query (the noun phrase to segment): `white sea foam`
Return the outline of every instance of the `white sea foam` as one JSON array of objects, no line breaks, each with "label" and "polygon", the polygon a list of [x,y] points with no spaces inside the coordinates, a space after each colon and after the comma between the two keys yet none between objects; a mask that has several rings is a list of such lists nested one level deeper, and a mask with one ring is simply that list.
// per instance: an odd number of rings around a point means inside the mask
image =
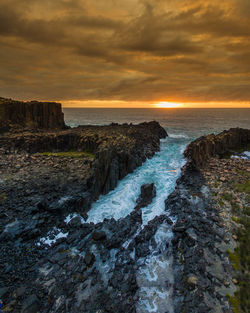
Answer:
[{"label": "white sea foam", "polygon": [[168,133],[168,136],[171,138],[179,139],[180,138],[186,138],[187,140],[188,136],[185,134],[174,134]]},{"label": "white sea foam", "polygon": [[244,152],[238,155],[233,155],[232,154],[231,159],[246,159],[246,160],[250,159],[250,151],[244,151]]},{"label": "white sea foam", "polygon": [[86,222],[85,221],[83,217],[78,213],[70,213],[64,220],[64,222],[68,224],[72,219],[76,217],[80,217],[81,222],[82,224]]},{"label": "white sea foam", "polygon": [[[139,227],[135,235],[123,244],[123,248],[127,249],[132,240],[136,237],[146,224],[156,216],[166,213],[164,201],[174,189],[176,181],[180,174],[181,167],[184,165],[185,161],[183,154],[187,141],[186,136],[182,135],[165,138],[161,142],[161,151],[155,154],[153,158],[147,161],[140,167],[120,181],[115,189],[106,195],[100,196],[99,200],[94,203],[88,213],[88,218],[87,222],[92,222],[97,223],[101,222],[106,218],[113,218],[117,220],[127,216],[134,208],[140,192],[141,185],[154,182],[156,189],[156,196],[151,204],[146,207],[142,208],[142,212],[143,226]],[[154,237],[157,248],[150,247],[151,251],[147,257],[138,260],[139,268],[136,277],[139,288],[137,294],[139,299],[136,305],[136,309],[137,313],[164,313],[166,312],[173,313],[172,298],[173,275],[172,272],[172,260],[166,251],[166,243],[170,243],[172,235],[171,227],[164,223],[158,229]],[[96,260],[95,265],[101,273],[106,287],[115,263],[116,257],[116,249],[107,262],[103,263],[93,245],[90,250],[96,255]],[[76,214],[66,217],[65,222],[69,222]],[[130,254],[131,258],[135,258],[135,249]]]},{"label": "white sea foam", "polygon": [[42,237],[37,244],[39,246],[40,246],[42,242],[42,244],[46,244],[50,246],[51,246],[51,244],[55,243],[58,239],[62,238],[66,238],[68,236],[68,232],[66,233],[64,233],[59,229],[55,227],[47,234],[47,236],[46,237]]},{"label": "white sea foam", "polygon": [[171,227],[167,224],[163,223],[158,229],[154,237],[157,245],[157,249],[152,248],[148,256],[139,260],[140,265],[137,273],[138,295],[139,299],[136,306],[136,313],[164,313],[166,312],[173,313],[172,299],[173,283],[174,280],[172,270],[172,259],[166,251],[166,243],[170,243],[172,236]]},{"label": "white sea foam", "polygon": [[250,151],[244,151],[243,154],[247,156],[249,159],[250,157]]},{"label": "white sea foam", "polygon": [[185,161],[182,153],[185,147],[186,141],[182,138],[177,139],[169,138],[161,140],[161,151],[157,153],[153,158],[148,160],[140,167],[120,181],[117,187],[106,195],[100,196],[99,200],[94,203],[88,213],[88,218],[87,222],[92,222],[97,223],[102,221],[106,218],[113,218],[117,220],[126,216],[132,212],[136,204],[136,199],[139,197],[141,185],[154,182],[156,189],[156,196],[151,204],[147,207],[142,209],[143,223],[145,223],[164,212],[164,201],[174,188],[176,180],[180,173],[180,169]]}]

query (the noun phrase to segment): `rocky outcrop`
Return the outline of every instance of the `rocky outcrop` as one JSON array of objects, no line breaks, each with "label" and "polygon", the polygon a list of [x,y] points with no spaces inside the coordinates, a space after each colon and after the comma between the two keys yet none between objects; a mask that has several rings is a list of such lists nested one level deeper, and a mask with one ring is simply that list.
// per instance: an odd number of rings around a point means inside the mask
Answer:
[{"label": "rocky outcrop", "polygon": [[229,299],[233,297],[236,288],[232,263],[228,257],[228,251],[235,249],[235,237],[229,224],[228,220],[231,213],[225,204],[229,199],[239,212],[245,196],[237,197],[232,188],[238,188],[238,182],[247,184],[246,177],[242,178],[242,173],[247,172],[249,165],[248,160],[238,159],[223,159],[224,155],[235,150],[247,149],[250,137],[250,130],[237,128],[224,131],[216,136],[210,135],[199,138],[191,143],[185,150],[185,155],[188,159],[177,182],[175,190],[166,201],[166,209],[176,220],[173,226],[172,252],[173,250],[175,280],[174,287],[175,313],[186,312],[198,313],[203,312],[233,312]]},{"label": "rocky outcrop", "polygon": [[0,132],[8,131],[13,128],[23,128],[60,129],[65,128],[64,118],[60,103],[50,102],[44,102],[32,101],[28,102],[16,101],[10,99],[0,98]]},{"label": "rocky outcrop", "polygon": [[[154,244],[152,237],[158,226],[150,224],[148,232],[139,233],[142,223],[141,209],[135,210],[126,217],[119,220],[109,219],[97,224],[84,222],[83,217],[85,217],[90,205],[101,193],[105,193],[114,188],[119,180],[160,149],[160,139],[168,135],[156,121],[137,125],[84,126],[73,129],[54,131],[33,131],[11,132],[0,135],[0,256],[0,295],[4,303],[4,310],[15,313],[20,312],[121,312],[136,313],[135,305],[137,300],[137,261],[149,254],[150,250],[146,244]],[[142,193],[146,196],[154,192],[154,187],[150,188],[143,188]],[[80,153],[81,157],[74,157],[74,152]],[[73,218],[66,222],[70,212]]]},{"label": "rocky outcrop", "polygon": [[224,131],[218,135],[210,134],[211,135],[201,137],[197,139],[190,144],[189,144],[184,153],[185,157],[189,160],[190,164],[191,165],[196,168],[199,168],[203,166],[209,158],[217,156],[222,157],[226,153],[231,151],[229,150],[240,149],[246,147],[250,142],[250,129],[233,128]]},{"label": "rocky outcrop", "polygon": [[137,202],[137,205],[135,209],[139,209],[145,207],[151,203],[152,203],[153,199],[156,195],[156,189],[154,183],[150,183],[152,184],[145,184],[141,186],[141,193],[139,197],[136,202]]},{"label": "rocky outcrop", "polygon": [[[86,188],[81,188],[82,191],[89,190],[88,197],[89,199],[84,199],[83,203],[89,203],[101,194],[105,194],[115,187],[119,180],[139,166],[148,158],[152,157],[156,151],[160,150],[160,139],[167,136],[166,131],[156,122],[150,122],[137,125],[129,125],[91,126],[82,126],[77,128],[60,131],[50,131],[10,133],[0,136],[0,145],[3,152],[13,156],[13,151],[17,157],[20,154],[36,154],[31,160],[37,159],[42,152],[53,152],[82,151],[92,156],[91,165],[87,175],[81,164],[77,171],[80,169],[84,171],[85,184]],[[77,194],[82,194],[78,187],[76,187]],[[78,179],[78,185],[83,180],[83,177]],[[57,159],[49,158],[48,163]],[[77,203],[82,203],[77,196]],[[69,181],[67,176],[64,181]],[[58,164],[57,166],[62,167]]]}]

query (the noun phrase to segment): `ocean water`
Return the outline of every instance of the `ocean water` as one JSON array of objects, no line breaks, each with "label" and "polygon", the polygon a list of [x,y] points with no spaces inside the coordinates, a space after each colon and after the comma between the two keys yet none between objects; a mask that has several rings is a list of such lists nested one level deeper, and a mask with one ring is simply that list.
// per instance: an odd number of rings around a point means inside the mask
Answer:
[{"label": "ocean water", "polygon": [[[151,204],[142,209],[143,224],[137,233],[153,218],[162,214],[167,214],[174,221],[169,212],[165,211],[164,201],[174,189],[176,181],[180,174],[181,168],[185,163],[183,152],[188,143],[199,136],[222,131],[231,127],[237,127],[250,128],[250,109],[132,109],[64,109],[66,123],[71,126],[86,125],[106,125],[113,122],[122,123],[137,123],[154,120],[158,121],[167,131],[169,136],[161,141],[161,149],[153,158],[148,160],[133,172],[120,181],[117,187],[106,195],[102,195],[92,206],[88,214],[88,222],[98,223],[107,218],[113,218],[117,220],[128,215],[134,208],[139,195],[141,185],[154,182],[156,189],[156,196]],[[137,294],[139,298],[136,307],[136,313],[174,313],[172,293],[173,280],[172,257],[164,252],[166,243],[170,242],[173,235],[171,228],[168,224],[162,223],[154,236],[157,247],[150,250],[150,254],[146,257],[138,260],[137,283],[139,288]],[[115,258],[106,264],[107,269],[112,268]],[[133,238],[130,238],[124,248],[126,249]],[[66,219],[67,223],[73,216],[69,216]]]},{"label": "ocean water", "polygon": [[218,132],[231,127],[237,127],[250,128],[250,109],[126,109],[96,109],[98,108],[73,109],[65,108],[64,111],[66,123],[71,126],[86,125],[107,125],[113,122],[122,123],[138,123],[155,120],[159,122],[162,126],[166,128],[169,133],[180,135],[186,135],[192,138],[213,132]]}]

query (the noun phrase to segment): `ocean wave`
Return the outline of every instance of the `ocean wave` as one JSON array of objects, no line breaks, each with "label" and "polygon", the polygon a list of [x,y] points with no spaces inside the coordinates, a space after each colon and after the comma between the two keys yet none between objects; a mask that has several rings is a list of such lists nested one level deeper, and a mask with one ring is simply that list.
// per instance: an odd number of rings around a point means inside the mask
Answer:
[{"label": "ocean wave", "polygon": [[190,137],[185,134],[174,134],[168,133],[168,135],[170,138],[174,138],[178,139],[179,138],[183,138],[187,139]]}]

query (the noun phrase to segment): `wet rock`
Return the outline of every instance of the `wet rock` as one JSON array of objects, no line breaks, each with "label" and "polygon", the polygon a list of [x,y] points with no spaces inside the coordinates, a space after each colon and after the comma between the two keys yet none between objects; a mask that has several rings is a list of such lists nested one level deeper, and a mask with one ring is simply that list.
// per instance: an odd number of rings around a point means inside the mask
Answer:
[{"label": "wet rock", "polygon": [[35,313],[39,312],[40,302],[37,297],[37,296],[33,294],[34,295],[30,295],[27,299],[25,299],[22,306],[21,313]]},{"label": "wet rock", "polygon": [[69,223],[70,226],[73,227],[77,227],[81,226],[82,222],[80,217],[79,216],[75,216],[77,217],[72,218]]},{"label": "wet rock", "polygon": [[84,261],[87,267],[91,267],[95,261],[95,255],[92,253],[88,251],[87,251],[84,258]]},{"label": "wet rock", "polygon": [[13,292],[13,296],[16,298],[18,298],[24,296],[24,295],[26,291],[26,286],[22,286],[18,288]]},{"label": "wet rock", "polygon": [[5,297],[8,292],[9,288],[5,287],[1,288],[0,289],[0,299]]},{"label": "wet rock", "polygon": [[[64,219],[70,213],[86,214],[92,202],[104,193],[115,187],[118,181],[159,150],[160,138],[166,137],[166,132],[155,122],[138,125],[119,125],[96,127],[80,127],[76,129],[40,133],[32,130],[9,133],[5,136],[0,135],[0,147],[1,186],[0,197],[1,204],[0,227],[3,234],[0,249],[0,285],[9,288],[4,300],[10,308],[9,312],[78,312],[97,312],[101,309],[106,312],[135,312],[136,277],[136,242],[135,238],[142,221],[141,210],[135,210],[125,218],[118,221],[111,219],[97,225],[80,222],[80,218],[74,218],[68,225]],[[40,155],[41,151],[64,151],[70,150],[91,151],[93,155],[77,159],[54,156]],[[148,248],[149,242],[157,229],[157,223],[164,222],[159,220],[140,239],[138,254],[145,257],[151,252]],[[37,237],[54,239],[59,232],[68,233],[67,238],[61,238],[50,246],[45,244]],[[116,279],[116,289],[109,285],[104,290],[114,272]],[[102,261],[105,271],[101,271],[99,267]],[[6,183],[8,175],[12,175],[12,180]],[[27,295],[32,294],[25,301],[21,302]],[[129,246],[126,250],[123,246],[127,242]],[[2,188],[6,194],[2,196]],[[16,217],[17,223],[12,225]]]},{"label": "wet rock", "polygon": [[92,234],[92,239],[95,241],[102,241],[106,239],[106,233],[103,231],[94,231]]},{"label": "wet rock", "polygon": [[137,209],[138,209],[146,206],[150,204],[155,196],[156,196],[156,189],[154,185],[154,183],[150,183],[152,184],[145,184],[141,186],[141,193],[139,197],[136,202],[137,202],[136,210]]},{"label": "wet rock", "polygon": [[48,210],[48,206],[49,206],[47,202],[44,200],[42,201],[40,201],[37,205],[37,209],[40,211],[44,211]]}]

